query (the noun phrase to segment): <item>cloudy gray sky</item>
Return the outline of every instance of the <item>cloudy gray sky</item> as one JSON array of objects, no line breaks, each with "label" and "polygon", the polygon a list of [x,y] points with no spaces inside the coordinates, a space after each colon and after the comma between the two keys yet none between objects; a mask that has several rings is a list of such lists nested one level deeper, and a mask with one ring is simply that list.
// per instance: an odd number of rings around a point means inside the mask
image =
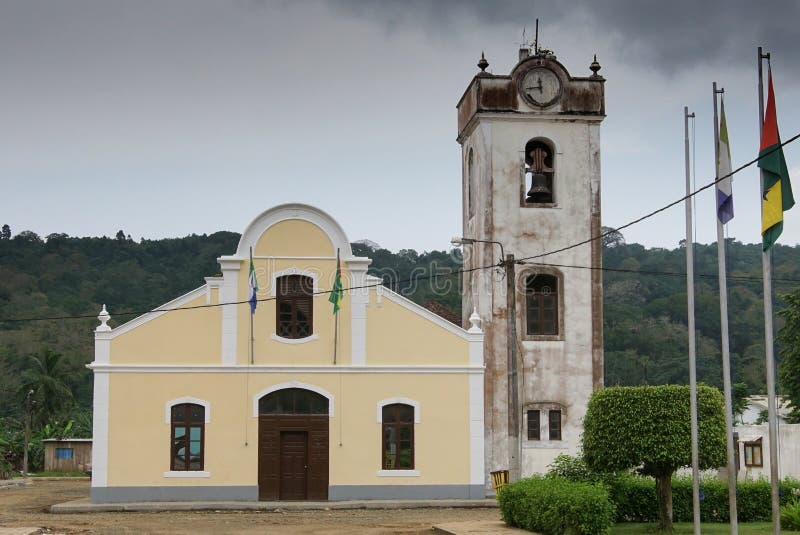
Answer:
[{"label": "cloudy gray sky", "polygon": [[[444,249],[460,230],[460,149],[456,141],[456,103],[477,69],[475,65],[483,50],[494,73],[507,74],[514,65],[524,26],[530,38],[535,18],[540,18],[540,42],[555,52],[572,74],[585,77],[595,52],[606,76],[607,116],[602,128],[603,225],[617,227],[684,194],[683,105],[695,113],[696,185],[713,180],[712,81],[724,87],[734,168],[758,155],[756,46],[772,52],[779,123],[783,140],[800,133],[800,57],[797,53],[799,2],[591,1],[574,2],[430,0],[387,1],[153,0],[6,0],[0,3],[0,119],[0,224],[7,222],[15,233],[28,228],[40,234],[110,235],[122,228],[135,239],[242,230],[260,212],[278,203],[297,201],[317,205],[338,219],[352,240],[369,238],[388,248]],[[744,242],[759,242],[758,173],[752,168],[735,177],[735,215],[728,234]],[[673,248],[684,235],[684,211],[680,206],[623,232],[629,242]],[[713,191],[697,196],[697,240],[706,243],[715,240]],[[782,244],[800,242],[800,207],[788,213]],[[800,175],[800,141],[786,148],[786,157],[796,182]]]}]

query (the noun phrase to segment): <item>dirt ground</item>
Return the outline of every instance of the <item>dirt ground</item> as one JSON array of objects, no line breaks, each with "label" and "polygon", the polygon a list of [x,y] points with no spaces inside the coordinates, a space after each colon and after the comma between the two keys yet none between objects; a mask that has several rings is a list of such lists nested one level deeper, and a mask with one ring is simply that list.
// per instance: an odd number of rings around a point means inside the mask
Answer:
[{"label": "dirt ground", "polygon": [[47,528],[47,532],[71,534],[287,534],[355,535],[397,533],[408,535],[430,533],[433,524],[474,520],[496,520],[500,518],[498,509],[487,508],[471,509],[340,510],[294,511],[275,512],[271,511],[219,512],[210,511],[137,513],[129,512],[70,514],[50,514],[50,505],[87,497],[89,492],[89,481],[58,480],[54,481],[35,481],[31,487],[0,488],[0,527],[32,526]]}]

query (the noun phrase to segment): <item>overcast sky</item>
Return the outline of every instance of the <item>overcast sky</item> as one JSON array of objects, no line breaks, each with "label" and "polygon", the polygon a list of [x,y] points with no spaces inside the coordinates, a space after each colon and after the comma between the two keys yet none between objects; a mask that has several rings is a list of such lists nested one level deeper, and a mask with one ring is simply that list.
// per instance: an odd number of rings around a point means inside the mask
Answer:
[{"label": "overcast sky", "polygon": [[[772,53],[779,126],[784,141],[800,132],[800,58],[797,51],[800,2],[595,1],[573,2],[433,0],[429,1],[85,0],[5,0],[0,3],[0,224],[9,223],[14,234],[29,228],[43,236],[59,231],[74,236],[113,236],[120,228],[137,240],[227,230],[239,232],[262,211],[281,202],[305,202],[326,210],[343,225],[351,240],[368,238],[388,248],[447,249],[451,236],[461,233],[460,161],[455,104],[478,69],[475,65],[483,50],[494,74],[508,74],[515,64],[524,27],[530,39],[536,17],[540,18],[540,43],[553,51],[573,76],[587,76],[595,52],[606,78],[607,117],[601,129],[603,226],[619,226],[684,195],[683,106],[695,113],[696,182],[698,187],[713,180],[712,81],[724,87],[734,168],[758,155],[757,46]],[[758,174],[754,167],[737,175],[734,185],[735,218],[728,226],[729,235],[747,243],[760,241]],[[684,235],[684,208],[678,207],[623,232],[628,242],[673,248]],[[713,190],[697,196],[696,236],[703,244],[716,240]],[[781,244],[800,242],[800,209],[788,212]],[[784,151],[800,197],[800,140]]]}]

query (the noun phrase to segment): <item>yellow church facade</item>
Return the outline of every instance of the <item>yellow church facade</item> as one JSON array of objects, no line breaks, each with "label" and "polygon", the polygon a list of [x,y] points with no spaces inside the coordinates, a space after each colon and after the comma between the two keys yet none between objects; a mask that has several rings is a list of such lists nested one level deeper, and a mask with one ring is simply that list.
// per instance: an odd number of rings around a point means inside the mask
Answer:
[{"label": "yellow church facade", "polygon": [[[484,337],[476,314],[467,331],[382,286],[381,279],[366,274],[371,260],[353,255],[346,235],[336,221],[318,208],[290,203],[265,211],[246,228],[235,253],[218,259],[222,276],[206,277],[204,285],[144,315],[111,329],[105,306],[95,333],[94,384],[94,425],[91,500],[96,503],[171,500],[314,500],[484,498],[486,487],[484,464]],[[329,298],[337,272],[337,255],[344,291],[340,311],[335,315]],[[255,310],[251,312],[252,279],[257,287]]]}]

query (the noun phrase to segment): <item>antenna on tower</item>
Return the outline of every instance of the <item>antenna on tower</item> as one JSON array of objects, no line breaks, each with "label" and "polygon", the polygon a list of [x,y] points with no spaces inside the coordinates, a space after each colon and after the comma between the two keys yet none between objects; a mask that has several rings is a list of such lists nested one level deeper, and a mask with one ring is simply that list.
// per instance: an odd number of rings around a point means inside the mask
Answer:
[{"label": "antenna on tower", "polygon": [[534,51],[534,55],[538,55],[538,44],[539,24],[539,20],[540,19],[536,18],[535,27]]}]

